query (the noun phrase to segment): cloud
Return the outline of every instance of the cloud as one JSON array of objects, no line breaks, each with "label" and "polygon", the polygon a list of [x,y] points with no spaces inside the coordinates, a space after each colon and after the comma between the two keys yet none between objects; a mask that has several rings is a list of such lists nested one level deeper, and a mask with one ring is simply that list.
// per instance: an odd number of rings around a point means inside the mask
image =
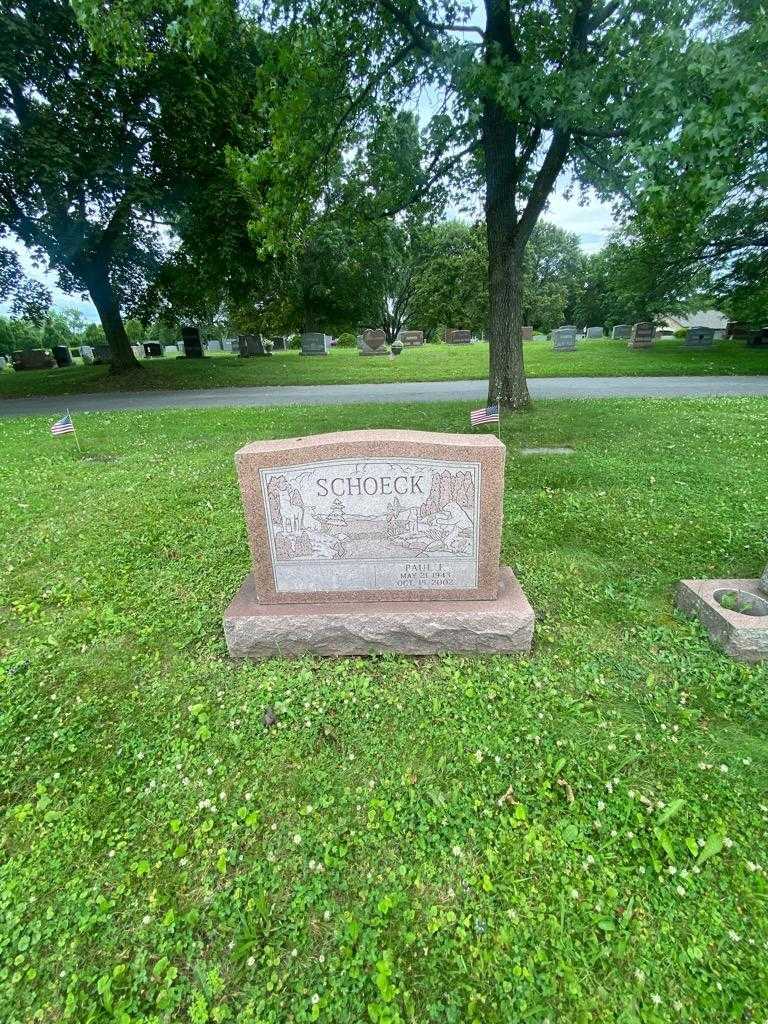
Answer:
[{"label": "cloud", "polygon": [[567,178],[561,176],[550,199],[549,205],[542,216],[547,221],[576,234],[584,251],[590,254],[596,252],[604,246],[615,225],[610,206],[602,202],[592,193],[587,193],[585,205],[581,205],[579,200],[574,197],[567,199],[563,193],[570,183]]}]

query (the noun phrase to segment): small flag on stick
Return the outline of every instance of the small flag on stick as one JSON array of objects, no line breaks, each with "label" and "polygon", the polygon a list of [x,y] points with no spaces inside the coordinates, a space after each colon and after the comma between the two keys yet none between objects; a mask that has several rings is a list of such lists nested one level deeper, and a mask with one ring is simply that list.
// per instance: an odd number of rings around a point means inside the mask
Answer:
[{"label": "small flag on stick", "polygon": [[498,423],[500,420],[498,404],[493,404],[481,409],[473,410],[470,414],[471,426],[473,427],[488,423]]},{"label": "small flag on stick", "polygon": [[69,433],[73,433],[79,452],[81,449],[73,421],[68,409],[66,415],[54,423],[50,428],[53,436],[57,436]]},{"label": "small flag on stick", "polygon": [[68,412],[66,415],[54,423],[51,427],[51,433],[55,436],[68,433],[75,433],[75,427]]}]

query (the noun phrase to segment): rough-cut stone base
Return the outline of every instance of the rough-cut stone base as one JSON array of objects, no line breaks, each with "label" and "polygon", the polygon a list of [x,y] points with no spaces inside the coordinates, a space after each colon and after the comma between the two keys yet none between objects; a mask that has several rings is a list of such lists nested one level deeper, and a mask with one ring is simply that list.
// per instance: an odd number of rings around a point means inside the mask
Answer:
[{"label": "rough-cut stone base", "polygon": [[497,653],[529,652],[531,648],[535,615],[511,568],[502,567],[500,571],[500,593],[496,600],[459,601],[355,603],[327,602],[320,604],[258,604],[250,573],[224,615],[224,632],[230,656],[234,658],[261,658],[310,654],[334,656],[361,655],[390,652],[417,655],[448,652]]},{"label": "rough-cut stone base", "polygon": [[697,616],[708,632],[712,642],[723,649],[725,653],[737,660],[752,662],[768,659],[768,615],[747,615],[721,606],[715,598],[715,593],[721,590],[743,592],[768,605],[765,594],[760,590],[760,581],[755,579],[721,579],[717,580],[682,580],[678,587],[676,601],[678,608],[687,613]]}]

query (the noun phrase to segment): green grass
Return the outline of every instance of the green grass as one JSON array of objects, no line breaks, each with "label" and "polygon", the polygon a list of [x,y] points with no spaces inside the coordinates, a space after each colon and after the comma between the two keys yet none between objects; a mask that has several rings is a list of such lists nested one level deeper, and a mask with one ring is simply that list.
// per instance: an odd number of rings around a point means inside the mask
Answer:
[{"label": "green grass", "polygon": [[[355,349],[335,349],[326,357],[303,357],[297,351],[274,353],[271,357],[246,359],[220,353],[201,361],[176,358],[143,361],[139,372],[112,377],[105,366],[76,366],[72,368],[0,374],[0,398],[91,392],[258,386],[485,379],[488,372],[488,345],[478,344],[469,346],[427,345],[418,349],[406,350],[397,358],[361,357]],[[679,339],[657,341],[651,350],[631,350],[621,341],[579,341],[576,353],[553,353],[550,342],[534,342],[525,344],[526,369],[530,377],[573,376],[720,375],[768,373],[768,349],[747,348],[743,342],[717,341],[711,350],[686,350]]]},{"label": "green grass", "polygon": [[[531,658],[346,659],[232,664],[226,657],[220,618],[249,565],[232,455],[247,440],[316,430],[392,426],[463,431],[469,410],[465,404],[80,415],[81,458],[68,437],[51,438],[44,417],[6,421],[0,479],[4,536],[0,574],[0,796],[0,1021],[31,1022],[362,1022],[684,1022],[765,1021],[768,1004],[767,668],[735,664],[711,647],[702,628],[673,611],[673,589],[679,577],[758,575],[768,550],[768,453],[763,399],[538,403],[535,412],[504,421],[508,463],[502,560],[516,567],[539,618]],[[520,457],[519,445],[572,444],[574,456]],[[275,708],[280,725],[266,732],[261,721],[266,706]]]}]

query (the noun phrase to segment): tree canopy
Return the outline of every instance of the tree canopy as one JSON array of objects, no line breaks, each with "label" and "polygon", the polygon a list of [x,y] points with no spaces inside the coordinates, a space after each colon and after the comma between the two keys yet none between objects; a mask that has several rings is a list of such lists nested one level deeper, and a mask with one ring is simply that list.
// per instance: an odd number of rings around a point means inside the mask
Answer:
[{"label": "tree canopy", "polygon": [[[12,234],[57,273],[63,290],[89,294],[96,307],[117,368],[135,366],[122,316],[145,301],[174,259],[175,246],[186,239],[191,253],[215,250],[223,259],[234,249],[248,247],[245,216],[233,210],[241,195],[227,162],[228,146],[255,155],[265,143],[262,118],[254,101],[254,82],[260,65],[258,32],[231,9],[225,26],[223,16],[206,52],[193,54],[173,45],[173,18],[184,10],[183,4],[149,12],[141,26],[150,59],[132,64],[105,48],[94,51],[68,3],[57,0],[1,0],[0,33],[4,37],[0,65],[0,236]],[[232,265],[245,273],[246,260],[234,259]]]}]

